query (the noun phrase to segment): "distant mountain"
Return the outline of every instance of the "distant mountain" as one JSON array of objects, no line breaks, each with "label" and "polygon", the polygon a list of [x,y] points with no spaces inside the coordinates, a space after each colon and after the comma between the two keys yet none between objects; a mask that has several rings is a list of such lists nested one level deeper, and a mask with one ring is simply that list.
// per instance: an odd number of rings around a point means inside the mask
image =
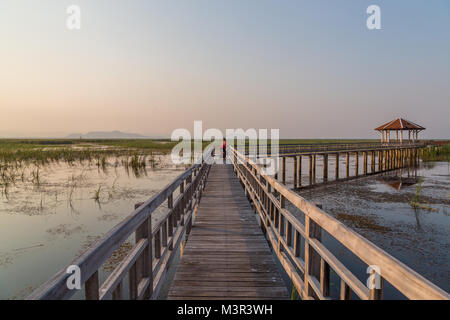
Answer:
[{"label": "distant mountain", "polygon": [[126,133],[119,131],[113,131],[105,132],[99,131],[95,131],[93,132],[89,132],[85,134],[78,133],[70,134],[65,138],[72,139],[126,139],[141,139],[150,138],[148,137],[143,135],[132,133]]}]

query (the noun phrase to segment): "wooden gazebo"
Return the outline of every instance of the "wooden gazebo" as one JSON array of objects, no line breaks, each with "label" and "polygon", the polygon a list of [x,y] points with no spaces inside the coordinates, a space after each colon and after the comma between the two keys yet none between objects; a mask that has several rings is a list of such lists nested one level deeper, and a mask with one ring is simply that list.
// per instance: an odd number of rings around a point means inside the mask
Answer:
[{"label": "wooden gazebo", "polygon": [[[425,130],[425,128],[410,121],[400,118],[399,118],[378,127],[374,130],[381,132],[381,143],[388,143],[392,142],[403,143],[406,141],[410,143],[418,141],[418,133],[423,130]],[[391,131],[395,131],[396,135],[395,140],[391,140]],[[403,131],[408,131],[408,139],[403,139]]]}]

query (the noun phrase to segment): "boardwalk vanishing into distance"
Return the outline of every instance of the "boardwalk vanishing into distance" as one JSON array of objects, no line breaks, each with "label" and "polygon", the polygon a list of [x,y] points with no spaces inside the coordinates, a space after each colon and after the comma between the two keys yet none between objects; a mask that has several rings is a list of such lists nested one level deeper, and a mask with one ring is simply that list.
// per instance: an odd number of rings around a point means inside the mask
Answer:
[{"label": "boardwalk vanishing into distance", "polygon": [[[201,163],[193,165],[153,197],[141,204],[124,220],[106,234],[68,266],[80,268],[83,291],[68,289],[67,282],[71,274],[64,268],[30,295],[28,299],[68,299],[72,297],[91,300],[106,299],[289,299],[291,290],[295,290],[301,299],[350,299],[375,300],[384,298],[384,290],[387,285],[409,299],[449,299],[449,294],[407,266],[323,211],[320,207],[305,200],[294,191],[298,184],[294,183],[292,188],[286,185],[284,159],[280,182],[276,176],[266,175],[260,166],[247,156],[229,146],[228,156],[233,165],[210,164],[215,151],[207,149]],[[391,145],[374,150],[372,146],[366,150],[358,148],[357,153],[379,152],[372,159],[373,166],[380,171],[392,170],[416,162],[420,145],[398,146]],[[321,240],[327,232],[337,243],[370,269],[370,282],[354,274],[335,252]],[[107,274],[102,272],[102,264],[131,237],[134,241],[134,246],[112,272]],[[167,279],[168,271],[176,268],[167,296],[160,291]],[[300,147],[290,148],[279,157],[304,155]],[[327,151],[323,149],[305,151],[314,159],[319,154],[327,160]],[[152,215],[158,208],[166,209],[162,219],[154,222]],[[332,295],[331,274],[337,276],[338,295]],[[333,145],[332,152],[348,154],[355,151],[354,146],[337,150]],[[173,264],[174,258],[181,255],[179,265]],[[312,160],[310,174],[315,175],[314,164]],[[364,168],[368,164],[364,155]]]},{"label": "boardwalk vanishing into distance", "polygon": [[222,165],[214,164],[210,171],[207,184],[198,209],[194,227],[185,248],[168,296],[169,299],[289,299],[288,292],[279,272],[268,244],[256,221],[254,212],[231,165]]}]

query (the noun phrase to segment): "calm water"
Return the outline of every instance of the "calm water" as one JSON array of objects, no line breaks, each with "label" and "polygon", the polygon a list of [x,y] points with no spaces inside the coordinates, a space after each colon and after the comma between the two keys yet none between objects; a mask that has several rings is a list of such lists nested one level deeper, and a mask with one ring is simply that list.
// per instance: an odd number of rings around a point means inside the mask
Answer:
[{"label": "calm water", "polygon": [[[69,263],[102,235],[126,217],[134,208],[134,204],[147,199],[158,191],[182,172],[184,168],[171,165],[168,157],[160,155],[156,167],[148,166],[139,172],[134,172],[131,168],[127,170],[122,164],[114,165],[114,159],[103,169],[96,166],[87,164],[72,166],[65,164],[55,164],[39,167],[39,180],[35,180],[37,169],[33,166],[21,169],[16,182],[0,193],[0,299],[11,299],[24,298],[35,288]],[[102,279],[117,261],[111,260],[104,265],[101,274]],[[163,206],[152,218],[157,219],[164,210]],[[130,245],[125,243],[124,252]],[[99,198],[95,199],[98,191]],[[22,182],[22,171],[24,178]]]},{"label": "calm water", "polygon": [[[449,265],[450,247],[450,168],[448,162],[433,162],[429,163],[421,163],[418,169],[405,169],[337,184],[330,185],[302,191],[301,195],[307,199],[321,203],[324,210],[355,230],[362,235],[446,291],[450,291],[450,269]],[[350,255],[348,251],[335,243],[327,234],[324,239],[332,248],[335,255],[354,271],[364,283],[367,277],[365,267],[362,263]],[[424,206],[415,210],[409,203],[419,189],[420,203]],[[403,297],[387,286],[387,297],[396,298]]]}]

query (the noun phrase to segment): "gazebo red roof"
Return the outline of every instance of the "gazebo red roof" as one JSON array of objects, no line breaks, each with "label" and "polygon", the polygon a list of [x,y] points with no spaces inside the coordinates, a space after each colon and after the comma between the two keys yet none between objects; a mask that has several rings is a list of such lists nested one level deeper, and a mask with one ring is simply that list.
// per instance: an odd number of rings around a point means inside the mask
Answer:
[{"label": "gazebo red roof", "polygon": [[400,118],[399,118],[373,129],[378,131],[387,130],[425,130],[425,128],[410,121]]}]

